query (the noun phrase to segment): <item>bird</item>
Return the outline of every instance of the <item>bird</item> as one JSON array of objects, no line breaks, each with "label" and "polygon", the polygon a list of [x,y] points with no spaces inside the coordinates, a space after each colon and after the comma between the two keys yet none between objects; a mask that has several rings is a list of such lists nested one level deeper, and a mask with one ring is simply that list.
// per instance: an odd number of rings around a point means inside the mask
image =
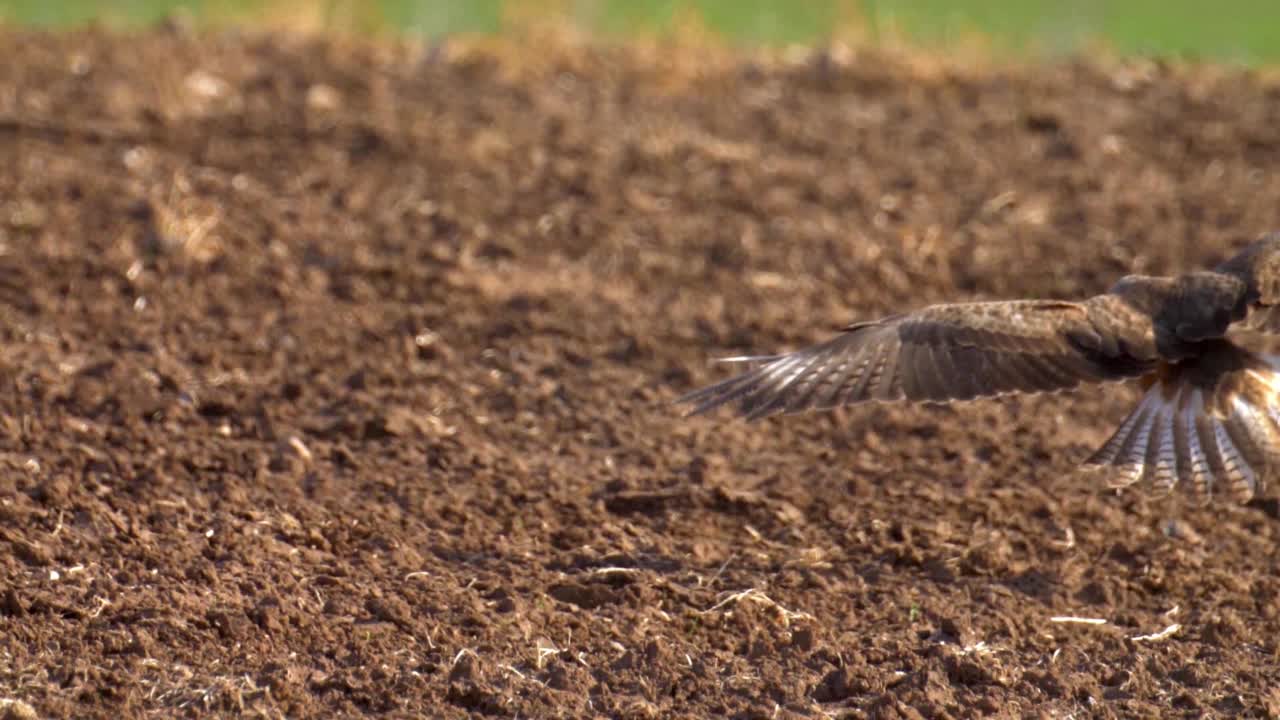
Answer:
[{"label": "bird", "polygon": [[1060,393],[1088,384],[1136,382],[1144,394],[1108,440],[1082,462],[1083,469],[1101,472],[1114,488],[1138,484],[1166,493],[1180,486],[1205,499],[1221,491],[1242,504],[1262,492],[1268,479],[1280,473],[1280,357],[1239,345],[1237,330],[1280,333],[1280,231],[1258,237],[1217,267],[1170,276],[1125,275],[1102,294],[1080,300],[1032,299],[938,304],[872,321],[850,323],[828,341],[786,353],[725,358],[725,362],[749,364],[747,371],[677,398],[694,416],[731,404],[747,420],[858,404],[895,401],[943,403],[1015,394]]}]

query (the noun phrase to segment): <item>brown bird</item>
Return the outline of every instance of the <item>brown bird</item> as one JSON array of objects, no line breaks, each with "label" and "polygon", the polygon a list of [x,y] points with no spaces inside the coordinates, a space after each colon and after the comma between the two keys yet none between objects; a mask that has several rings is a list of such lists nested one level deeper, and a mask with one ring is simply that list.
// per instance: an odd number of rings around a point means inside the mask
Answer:
[{"label": "brown bird", "polygon": [[1177,277],[1125,276],[1104,294],[1081,301],[1035,300],[941,304],[871,322],[855,323],[827,342],[786,354],[729,358],[725,361],[754,363],[752,370],[680,398],[695,415],[732,402],[747,419],[875,401],[947,402],[1016,393],[1059,392],[1087,383],[1136,379],[1147,392],[1109,440],[1084,463],[1109,474],[1117,487],[1145,480],[1163,491],[1182,483],[1203,496],[1223,487],[1242,502],[1251,498],[1280,467],[1280,357],[1253,352],[1226,338],[1232,327],[1280,332],[1280,282],[1280,232],[1259,239],[1213,270],[1192,272]]}]

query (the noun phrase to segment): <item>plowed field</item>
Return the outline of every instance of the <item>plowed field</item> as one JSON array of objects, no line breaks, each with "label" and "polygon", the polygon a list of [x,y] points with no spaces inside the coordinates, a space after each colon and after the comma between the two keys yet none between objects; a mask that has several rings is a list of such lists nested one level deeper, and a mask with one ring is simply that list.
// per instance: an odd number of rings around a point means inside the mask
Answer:
[{"label": "plowed field", "polygon": [[781,58],[681,47],[587,47],[555,40],[421,48],[233,32],[193,34],[176,27],[131,36],[0,34],[0,646],[0,695],[28,702],[41,717],[415,717],[1188,717],[1280,714],[1280,505],[1266,497],[1244,506],[1112,491],[1074,471],[1136,399],[1127,386],[943,407],[874,406],[746,424],[722,414],[685,420],[672,399],[729,372],[711,358],[800,347],[849,322],[942,300],[1093,295],[1127,272],[1170,273],[1213,263],[1280,222],[1280,88],[1264,72],[1089,63],[963,68],[896,55],[818,51]]}]

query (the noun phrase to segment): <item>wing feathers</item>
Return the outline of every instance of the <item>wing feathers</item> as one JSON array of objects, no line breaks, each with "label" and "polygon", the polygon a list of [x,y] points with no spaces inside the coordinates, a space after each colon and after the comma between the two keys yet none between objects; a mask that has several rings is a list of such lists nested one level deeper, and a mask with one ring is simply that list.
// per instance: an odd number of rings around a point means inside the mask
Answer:
[{"label": "wing feathers", "polygon": [[1117,473],[1112,483],[1115,487],[1135,483],[1141,479],[1145,470],[1148,444],[1151,435],[1152,423],[1159,403],[1149,395],[1140,405],[1132,416],[1132,423],[1126,422],[1122,429],[1127,426],[1128,431],[1116,449],[1113,463],[1117,468]]},{"label": "wing feathers", "polygon": [[1104,466],[1115,466],[1119,467],[1130,464],[1121,458],[1128,458],[1129,439],[1132,437],[1138,426],[1143,421],[1145,416],[1143,411],[1148,403],[1145,397],[1143,402],[1123,420],[1120,426],[1104,444],[1087,460],[1086,464]]},{"label": "wing feathers", "polygon": [[[1149,423],[1145,456],[1139,481],[1149,482],[1157,490],[1161,488],[1163,479],[1173,472],[1173,463],[1169,453],[1172,448],[1172,424],[1169,419],[1170,407],[1166,402],[1156,407]],[[1172,480],[1166,484],[1172,486]]]},{"label": "wing feathers", "polygon": [[1169,491],[1181,484],[1205,498],[1220,489],[1242,503],[1260,492],[1268,477],[1280,470],[1280,418],[1276,409],[1280,400],[1280,358],[1252,354],[1223,340],[1207,344],[1205,354],[1181,365],[1167,366],[1117,431],[1085,464],[1108,472],[1112,485],[1121,486],[1143,481],[1157,491]]},{"label": "wing feathers", "polygon": [[[696,415],[724,404],[736,404],[740,413],[749,419],[870,401],[916,400],[927,401],[967,400],[1013,392],[1047,392],[1073,388],[1080,383],[1136,376],[1154,364],[1154,345],[1139,356],[1107,357],[1105,347],[1145,347],[1150,321],[1126,312],[1115,296],[1102,296],[1083,303],[1027,301],[938,305],[913,313],[850,326],[845,333],[824,343],[783,355],[740,358],[761,363],[744,374],[682,397]],[[1118,332],[1130,336],[1123,342],[1112,336]],[[1093,312],[1106,323],[1094,323]]]},{"label": "wing feathers", "polygon": [[948,370],[945,349],[934,345],[926,345],[919,349],[920,356],[923,360],[921,365],[922,381],[928,392],[926,399],[934,401],[943,401],[949,399],[953,395],[958,395],[956,399],[964,399],[957,394],[958,384],[954,375],[954,370]]},{"label": "wing feathers", "polygon": [[1252,497],[1280,467],[1280,358],[1253,354],[1224,339],[1231,325],[1280,333],[1280,233],[1263,238],[1212,271],[1167,278],[1128,275],[1107,293],[1081,302],[1021,301],[934,305],[918,311],[848,326],[844,333],[825,342],[786,354],[732,358],[752,365],[742,373],[679,398],[697,415],[730,404],[748,419],[868,402],[967,400],[1009,393],[1056,392],[1087,383],[1142,378],[1152,381],[1141,401],[1086,464],[1109,472],[1115,486],[1143,481],[1164,492],[1183,484],[1202,496],[1224,489],[1240,500]]},{"label": "wing feathers", "polygon": [[1192,394],[1191,403],[1183,410],[1182,423],[1186,429],[1189,456],[1186,464],[1188,471],[1186,477],[1192,493],[1206,499],[1212,491],[1214,468],[1210,459],[1217,456],[1216,444],[1208,431],[1209,423],[1204,411],[1203,391],[1197,389]]},{"label": "wing feathers", "polygon": [[[869,397],[874,400],[887,401],[902,397],[904,393],[902,386],[899,367],[901,362],[900,345],[896,343],[885,342],[877,346],[873,355],[873,371],[868,386],[871,392],[855,394],[851,397]],[[841,397],[841,403],[849,402],[849,397]]]}]

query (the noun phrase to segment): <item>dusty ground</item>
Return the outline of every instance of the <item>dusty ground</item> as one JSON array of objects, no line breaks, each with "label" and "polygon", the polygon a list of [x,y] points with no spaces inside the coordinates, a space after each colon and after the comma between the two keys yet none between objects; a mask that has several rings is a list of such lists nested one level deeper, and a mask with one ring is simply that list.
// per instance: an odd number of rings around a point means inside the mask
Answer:
[{"label": "dusty ground", "polygon": [[[821,54],[776,61],[672,48],[596,51],[539,42],[480,50],[387,48],[276,37],[191,36],[172,28],[137,37],[0,35],[0,419],[0,695],[30,703],[42,717],[332,716],[663,717],[1277,716],[1280,712],[1280,506],[1272,500],[1198,507],[1105,489],[1071,471],[1135,397],[1127,388],[939,409],[877,407],[743,425],[724,416],[683,420],[669,400],[724,373],[709,357],[792,347],[895,307],[945,299],[1094,293],[1127,271],[1167,272],[1214,261],[1280,221],[1280,90],[1263,75],[1149,66],[958,70],[869,54]],[[1053,622],[1055,615],[1105,619],[1105,625]]]}]

